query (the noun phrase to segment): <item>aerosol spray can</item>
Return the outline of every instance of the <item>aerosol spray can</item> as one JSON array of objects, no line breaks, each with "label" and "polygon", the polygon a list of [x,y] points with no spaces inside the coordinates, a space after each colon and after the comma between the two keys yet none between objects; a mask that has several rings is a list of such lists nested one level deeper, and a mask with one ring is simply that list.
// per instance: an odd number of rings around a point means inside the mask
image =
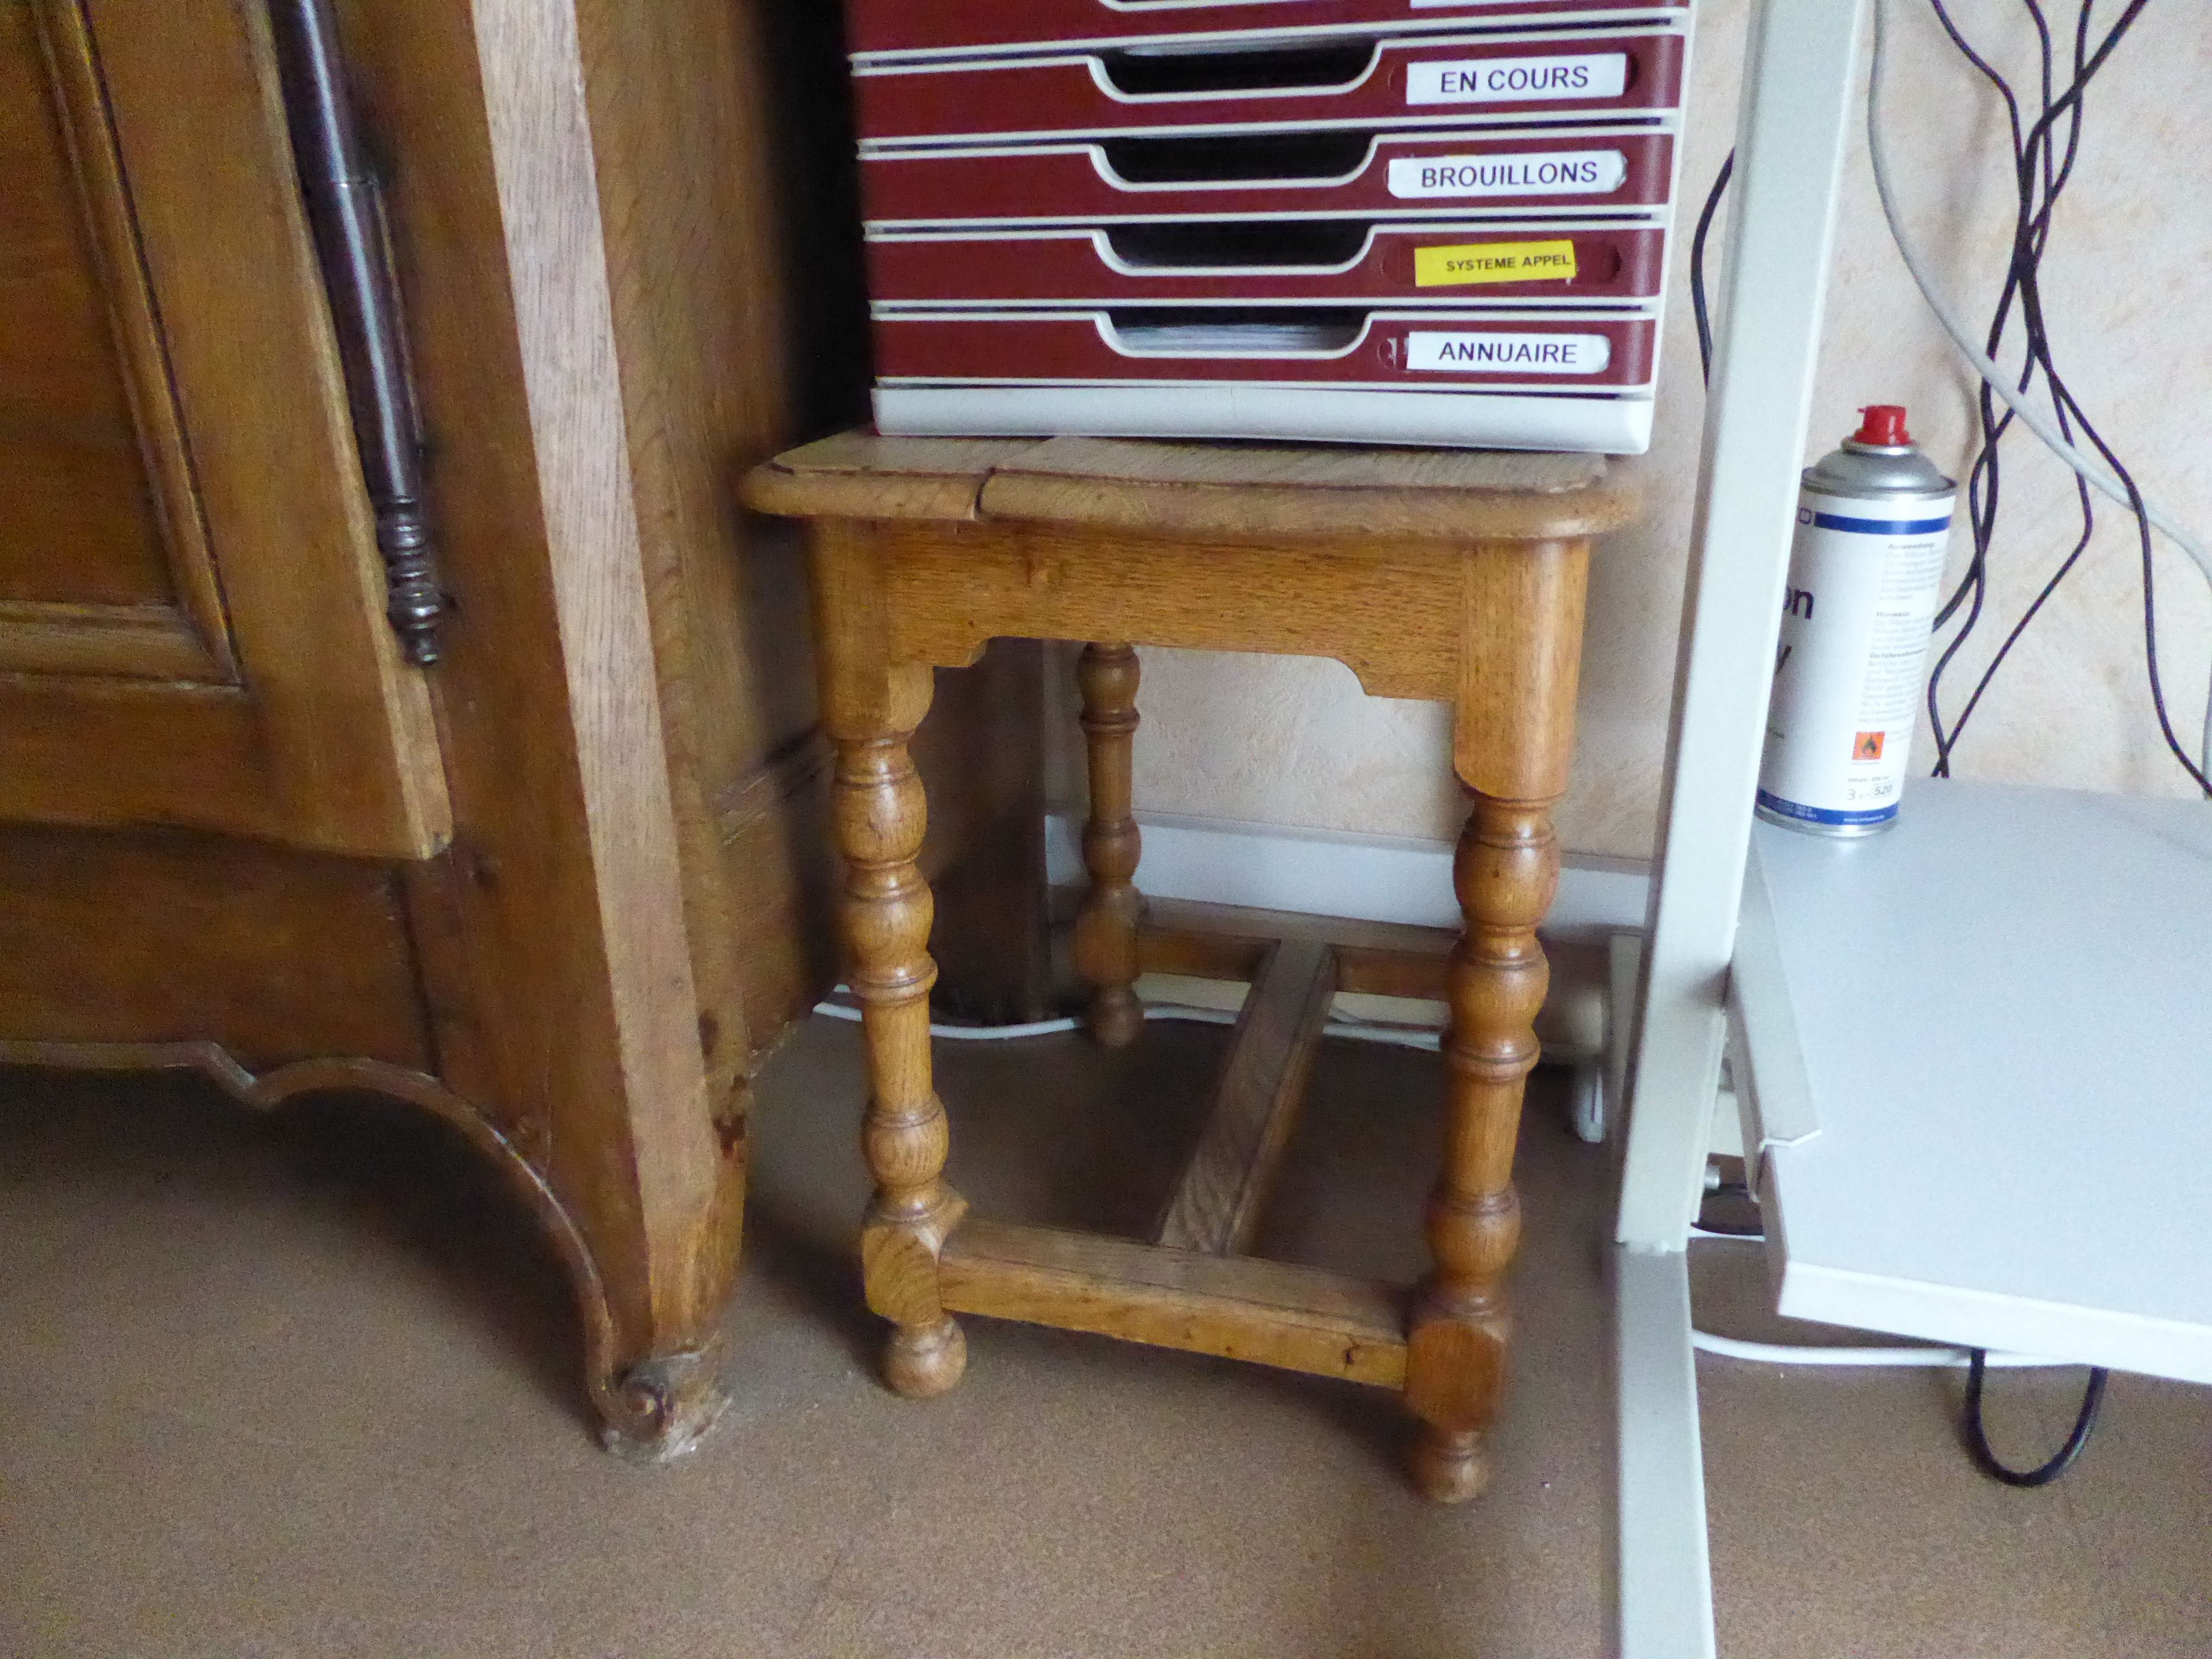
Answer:
[{"label": "aerosol spray can", "polygon": [[1907,434],[1905,408],[1876,404],[1864,409],[1859,430],[1804,474],[1781,629],[1756,811],[1762,818],[1814,833],[1847,836],[1871,834],[1893,823],[1910,760],[1957,487],[1918,451]]}]

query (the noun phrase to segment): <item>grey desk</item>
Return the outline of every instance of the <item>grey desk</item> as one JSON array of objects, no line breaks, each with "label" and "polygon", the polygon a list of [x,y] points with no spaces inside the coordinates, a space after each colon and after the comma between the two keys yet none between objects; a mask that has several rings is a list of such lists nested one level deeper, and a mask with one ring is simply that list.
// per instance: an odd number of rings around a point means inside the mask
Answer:
[{"label": "grey desk", "polygon": [[2129,799],[2051,790],[1927,781],[1911,789],[1896,830],[1851,843],[1760,825],[1754,833],[1729,1003],[1748,1147],[1759,1146],[1759,1184],[1781,1312],[1832,1323],[2212,1383],[2212,803]]}]

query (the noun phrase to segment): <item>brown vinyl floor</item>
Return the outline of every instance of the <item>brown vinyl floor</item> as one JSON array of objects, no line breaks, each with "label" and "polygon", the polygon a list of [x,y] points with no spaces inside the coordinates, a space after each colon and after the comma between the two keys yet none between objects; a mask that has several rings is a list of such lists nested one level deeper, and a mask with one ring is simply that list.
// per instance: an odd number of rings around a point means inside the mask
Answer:
[{"label": "brown vinyl floor", "polygon": [[[564,1286],[490,1181],[458,1146],[394,1108],[337,1101],[263,1123],[194,1082],[0,1073],[0,1656],[793,1656],[797,1659],[1587,1659],[1609,1651],[1612,1419],[1601,1247],[1608,1211],[1607,1161],[1563,1130],[1554,1079],[1540,1082],[1522,1141],[1527,1231],[1515,1401],[1491,1494],[1464,1511],[1428,1509],[1398,1482],[1395,1406],[1363,1390],[1073,1335],[970,1320],[969,1380],[939,1401],[902,1403],[874,1385],[847,1248],[862,1191],[850,1127],[859,1083],[853,1030],[817,1019],[772,1064],[756,1127],[757,1173],[727,1419],[697,1456],[655,1472],[603,1455],[584,1426]],[[2008,1492],[1972,1474],[1953,1442],[1954,1375],[1811,1372],[1706,1358],[1701,1377],[1721,1648],[1727,1659],[2178,1659],[2212,1655],[2212,1391],[2116,1378],[2100,1434],[2075,1475],[2042,1493]],[[1189,1138],[1224,1034],[1156,1024],[1134,1052],[1103,1056],[1070,1037],[942,1048],[957,1180],[986,1212],[1136,1231],[1148,1221]],[[1262,1247],[1267,1253],[1373,1273],[1410,1273],[1419,1261],[1413,1223],[1436,1124],[1433,1055],[1331,1042]],[[1755,1248],[1698,1246],[1700,1317],[1735,1334],[1761,1335]],[[2015,1455],[2063,1431],[2076,1378],[2008,1376],[1993,1419]],[[1146,1104],[1107,1110],[1122,1086]]]}]

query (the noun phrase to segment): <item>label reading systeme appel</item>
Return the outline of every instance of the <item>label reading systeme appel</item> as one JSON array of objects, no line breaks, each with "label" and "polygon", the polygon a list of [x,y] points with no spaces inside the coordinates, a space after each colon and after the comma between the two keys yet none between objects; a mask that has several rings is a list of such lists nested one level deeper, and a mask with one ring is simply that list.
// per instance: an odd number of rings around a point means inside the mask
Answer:
[{"label": "label reading systeme appel", "polygon": [[1619,52],[1523,58],[1425,61],[1412,64],[1407,67],[1407,100],[1411,106],[1613,98],[1626,90],[1627,54]]},{"label": "label reading systeme appel", "polygon": [[1577,274],[1576,244],[1571,238],[1537,241],[1481,243],[1420,246],[1414,249],[1415,285],[1422,288],[1574,280]]},{"label": "label reading systeme appel", "polygon": [[1619,149],[1481,155],[1469,155],[1395,158],[1389,163],[1388,183],[1391,195],[1396,198],[1472,198],[1609,193],[1619,189],[1627,178],[1626,158]]},{"label": "label reading systeme appel", "polygon": [[1603,372],[1610,362],[1610,341],[1603,335],[1552,333],[1411,331],[1407,337],[1407,368],[1412,371],[1474,372],[1506,372],[1522,374],[1588,375]]}]

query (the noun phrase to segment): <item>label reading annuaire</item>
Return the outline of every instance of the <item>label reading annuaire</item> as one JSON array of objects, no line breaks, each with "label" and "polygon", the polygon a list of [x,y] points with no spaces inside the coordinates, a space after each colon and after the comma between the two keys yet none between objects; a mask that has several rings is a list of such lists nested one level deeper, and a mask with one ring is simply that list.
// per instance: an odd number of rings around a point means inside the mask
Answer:
[{"label": "label reading annuaire", "polygon": [[1583,375],[1601,373],[1610,362],[1610,341],[1601,334],[1413,331],[1407,337],[1407,367],[1413,371],[1485,372],[1551,375]]},{"label": "label reading annuaire", "polygon": [[1626,88],[1628,56],[1618,52],[1505,58],[1426,61],[1411,64],[1407,67],[1407,100],[1409,106],[1597,99],[1621,96]]}]

